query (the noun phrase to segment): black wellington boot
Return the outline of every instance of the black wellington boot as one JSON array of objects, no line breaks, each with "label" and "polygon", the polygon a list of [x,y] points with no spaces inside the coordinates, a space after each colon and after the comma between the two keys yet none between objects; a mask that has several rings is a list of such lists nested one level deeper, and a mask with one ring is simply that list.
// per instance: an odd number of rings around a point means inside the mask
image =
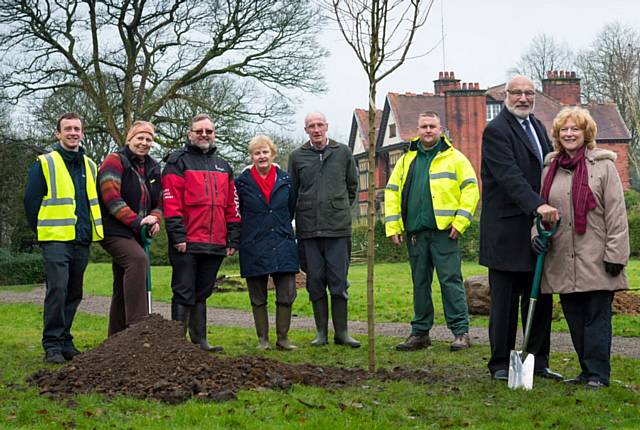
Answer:
[{"label": "black wellington boot", "polygon": [[207,328],[206,324],[207,320],[206,311],[207,313],[206,303],[198,301],[192,309],[189,320],[189,333],[191,341],[203,350],[211,352],[219,352],[223,351],[223,346],[211,346],[207,341]]},{"label": "black wellington boot", "polygon": [[316,338],[311,342],[311,346],[322,346],[328,344],[328,299],[325,295],[322,299],[312,302],[312,306],[313,310],[316,328]]},{"label": "black wellington boot", "polygon": [[360,342],[353,338],[348,334],[348,321],[347,300],[341,297],[331,297],[331,303],[332,318],[335,332],[334,337],[334,343],[338,345],[346,345],[354,348],[358,348],[362,345]]},{"label": "black wellington boot", "polygon": [[277,349],[289,351],[297,349],[297,347],[288,340],[288,333],[290,326],[292,309],[290,305],[277,304],[276,311],[276,326],[277,340],[276,345]]},{"label": "black wellington boot", "polygon": [[270,350],[269,339],[269,327],[267,305],[265,304],[261,306],[252,306],[252,308],[257,337],[258,337],[258,350]]},{"label": "black wellington boot", "polygon": [[186,335],[187,326],[187,322],[190,318],[190,313],[191,308],[190,307],[175,303],[172,302],[171,307],[171,320],[178,321],[182,322],[183,328],[183,335]]}]

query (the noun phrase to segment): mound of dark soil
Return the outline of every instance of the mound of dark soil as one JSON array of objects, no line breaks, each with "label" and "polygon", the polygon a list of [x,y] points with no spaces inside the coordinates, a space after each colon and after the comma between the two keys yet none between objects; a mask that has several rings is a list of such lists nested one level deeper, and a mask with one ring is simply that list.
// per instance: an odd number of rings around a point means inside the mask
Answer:
[{"label": "mound of dark soil", "polygon": [[615,293],[614,298],[612,305],[613,312],[617,314],[629,315],[636,316],[640,315],[640,295],[627,291],[620,291]]},{"label": "mound of dark soil", "polygon": [[40,394],[59,398],[82,393],[100,393],[110,397],[120,395],[138,398],[150,398],[173,404],[185,401],[193,396],[207,400],[222,401],[235,398],[237,390],[262,388],[275,389],[287,389],[293,384],[303,384],[331,388],[337,388],[355,384],[375,377],[384,380],[393,380],[411,378],[426,382],[433,379],[430,372],[401,369],[382,371],[373,376],[364,370],[326,367],[309,364],[292,365],[269,359],[250,356],[228,357],[204,352],[189,342],[182,334],[182,328],[179,322],[166,320],[159,315],[155,314],[126,330],[106,340],[97,347],[76,357],[58,370],[41,369],[26,380],[40,388]]}]

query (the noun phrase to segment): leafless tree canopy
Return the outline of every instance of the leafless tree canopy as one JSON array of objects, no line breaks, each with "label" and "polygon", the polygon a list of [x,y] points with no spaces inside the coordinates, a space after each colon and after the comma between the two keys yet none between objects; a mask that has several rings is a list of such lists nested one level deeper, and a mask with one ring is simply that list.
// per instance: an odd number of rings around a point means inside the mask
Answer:
[{"label": "leafless tree canopy", "polygon": [[629,153],[637,170],[640,166],[640,33],[634,28],[623,26],[617,23],[607,25],[597,36],[591,47],[581,52],[578,57],[577,62],[578,68],[582,78],[582,89],[585,99],[600,102],[615,102],[621,114],[632,134],[632,142]]},{"label": "leafless tree canopy", "polygon": [[[244,97],[242,109],[259,119],[282,111],[287,99],[281,98],[288,88],[319,92],[325,88],[317,66],[318,59],[326,54],[315,39],[320,28],[320,16],[311,0],[4,0],[0,0],[0,49],[1,63],[0,88],[15,101],[28,97],[58,95],[67,98],[82,94],[92,106],[99,121],[93,124],[120,145],[133,119],[145,119],[162,123],[170,122],[168,116],[185,101],[198,108],[210,107],[212,94],[202,94],[203,87],[227,90]],[[220,79],[236,77],[236,81]]]},{"label": "leafless tree canopy", "polygon": [[538,34],[532,40],[527,50],[522,55],[519,61],[512,71],[517,74],[521,74],[529,77],[534,80],[537,86],[541,88],[541,81],[546,78],[546,72],[556,70],[571,70],[573,63],[573,56],[570,49],[556,41],[553,37],[546,34]]}]

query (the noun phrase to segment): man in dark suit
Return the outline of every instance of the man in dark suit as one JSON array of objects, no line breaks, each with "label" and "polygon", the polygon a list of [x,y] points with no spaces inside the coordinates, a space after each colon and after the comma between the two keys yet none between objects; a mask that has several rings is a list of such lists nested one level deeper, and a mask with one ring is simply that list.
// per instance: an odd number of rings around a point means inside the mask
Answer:
[{"label": "man in dark suit", "polygon": [[[535,90],[532,80],[522,76],[517,76],[507,83],[504,107],[499,115],[488,124],[483,133],[481,175],[483,185],[480,246],[480,264],[489,268],[489,279],[491,295],[491,308],[489,326],[491,356],[488,365],[492,378],[507,381],[510,352],[515,346],[519,307],[521,310],[523,325],[526,320],[536,258],[530,247],[530,232],[534,217],[539,214],[545,222],[554,223],[559,217],[557,209],[547,204],[539,194],[543,161],[544,157],[551,149],[551,144],[543,124],[532,113],[535,101]],[[535,356],[535,375],[552,379],[562,379],[562,376],[549,369],[549,360],[552,301],[552,295],[540,295],[536,309],[527,351]]]}]

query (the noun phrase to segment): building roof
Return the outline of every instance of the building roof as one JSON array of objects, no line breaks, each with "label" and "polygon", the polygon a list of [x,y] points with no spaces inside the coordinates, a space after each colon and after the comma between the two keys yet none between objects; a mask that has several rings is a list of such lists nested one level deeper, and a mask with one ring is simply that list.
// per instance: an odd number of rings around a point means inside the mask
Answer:
[{"label": "building roof", "polygon": [[[443,126],[446,126],[445,121],[445,100],[443,96],[435,95],[431,93],[424,93],[420,94],[408,93],[403,94],[391,92],[387,94],[387,102],[394,115],[396,122],[396,129],[398,134],[403,141],[408,141],[416,136],[417,126],[417,119],[420,113],[427,111],[434,111],[438,113],[443,122]],[[386,127],[388,119],[389,118],[385,117],[383,126]]]},{"label": "building roof", "polygon": [[[369,146],[368,139],[369,127],[368,110],[356,108],[354,111],[354,115],[352,123],[351,132],[352,134],[356,132],[359,133],[360,139],[362,140],[363,144],[365,150],[368,150]],[[377,108],[375,121],[376,129],[380,132],[380,124],[382,116],[382,110]],[[355,135],[352,137],[354,138],[350,137],[349,141],[350,143],[355,140]]]}]

